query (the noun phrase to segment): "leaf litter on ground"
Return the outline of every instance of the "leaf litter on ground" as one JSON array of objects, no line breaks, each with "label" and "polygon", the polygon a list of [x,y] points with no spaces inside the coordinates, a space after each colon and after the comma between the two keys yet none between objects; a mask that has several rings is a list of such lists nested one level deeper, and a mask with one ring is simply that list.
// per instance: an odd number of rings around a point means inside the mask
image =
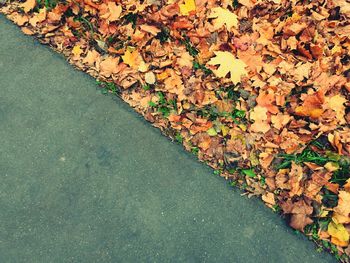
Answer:
[{"label": "leaf litter on ground", "polygon": [[350,253],[349,237],[350,229],[350,54],[350,3],[346,0],[311,1],[283,0],[264,1],[260,0],[169,0],[165,1],[101,0],[23,0],[0,2],[0,11],[19,26],[25,34],[36,36],[41,42],[64,54],[73,65],[95,77],[104,91],[119,95],[149,121],[217,171],[233,185],[245,190],[248,196],[260,196],[267,206],[282,214],[293,228],[306,234],[321,247],[333,253],[340,260],[348,262]]}]

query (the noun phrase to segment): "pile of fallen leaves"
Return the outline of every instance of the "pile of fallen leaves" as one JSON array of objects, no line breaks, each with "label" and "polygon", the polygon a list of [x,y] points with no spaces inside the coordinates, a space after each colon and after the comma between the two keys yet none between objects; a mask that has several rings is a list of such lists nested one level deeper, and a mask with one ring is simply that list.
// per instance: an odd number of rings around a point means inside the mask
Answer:
[{"label": "pile of fallen leaves", "polygon": [[251,195],[260,196],[267,205],[285,215],[292,227],[307,234],[321,246],[333,251],[340,260],[347,261],[350,254],[349,238],[350,230],[350,95],[350,3],[346,0],[312,0],[306,1],[288,0],[221,0],[67,0],[39,0],[5,1],[1,10],[27,34],[32,35],[66,55],[71,63],[97,78],[104,88],[116,93],[165,133],[178,141],[222,175]]}]

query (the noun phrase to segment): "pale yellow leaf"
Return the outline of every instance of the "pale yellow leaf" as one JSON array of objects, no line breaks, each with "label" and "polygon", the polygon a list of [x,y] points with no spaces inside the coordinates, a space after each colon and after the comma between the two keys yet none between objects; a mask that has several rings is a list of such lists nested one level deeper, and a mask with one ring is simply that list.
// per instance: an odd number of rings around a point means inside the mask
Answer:
[{"label": "pale yellow leaf", "polygon": [[331,235],[332,239],[331,241],[337,245],[344,247],[346,247],[349,243],[349,234],[343,224],[339,224],[334,222],[335,221],[331,221],[328,226],[328,234]]},{"label": "pale yellow leaf", "polygon": [[224,78],[229,72],[231,81],[235,84],[238,84],[241,80],[241,76],[243,76],[247,75],[247,72],[245,68],[247,66],[242,60],[238,59],[236,59],[234,55],[232,53],[225,51],[216,51],[218,52],[214,52],[216,56],[211,59],[207,64],[210,65],[217,65],[219,66],[217,70],[213,70],[214,74],[218,77]]},{"label": "pale yellow leaf", "polygon": [[155,74],[152,72],[147,72],[145,75],[145,82],[149,84],[155,84],[156,80]]},{"label": "pale yellow leaf", "polygon": [[216,30],[221,28],[221,27],[225,25],[228,31],[229,30],[233,27],[236,28],[238,28],[238,20],[237,15],[233,13],[228,10],[221,7],[216,7],[211,10],[211,13],[208,18],[215,18],[213,22],[214,27]]},{"label": "pale yellow leaf", "polygon": [[338,94],[332,97],[326,97],[325,99],[325,103],[328,108],[333,110],[336,112],[337,120],[339,120],[340,124],[345,124],[345,122],[346,122],[344,118],[345,112],[345,108],[344,103],[348,102],[347,101],[346,98],[345,98]]}]

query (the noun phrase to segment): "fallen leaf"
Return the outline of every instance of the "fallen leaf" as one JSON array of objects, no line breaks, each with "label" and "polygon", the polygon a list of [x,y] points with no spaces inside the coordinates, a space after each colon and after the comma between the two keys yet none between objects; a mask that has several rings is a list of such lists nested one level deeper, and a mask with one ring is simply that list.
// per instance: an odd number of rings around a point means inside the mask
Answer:
[{"label": "fallen leaf", "polygon": [[267,112],[268,112],[266,108],[261,106],[258,106],[254,107],[253,111],[250,112],[250,119],[256,121],[263,121],[267,120]]},{"label": "fallen leaf", "polygon": [[150,25],[142,25],[141,24],[140,29],[151,34],[155,36],[162,31],[158,28],[158,27]]},{"label": "fallen leaf", "polygon": [[348,102],[346,101],[348,100],[339,94],[331,97],[325,97],[325,107],[332,110],[336,112],[337,120],[338,120],[340,124],[345,124],[346,122],[344,118],[345,114],[345,107],[344,103]]},{"label": "fallen leaf", "polygon": [[10,15],[9,18],[15,23],[19,26],[22,26],[29,21],[29,20],[28,16],[19,14],[20,13],[14,13]]},{"label": "fallen leaf", "polygon": [[324,99],[324,94],[321,92],[316,92],[316,93],[309,95],[305,98],[303,103],[302,106],[298,106],[295,110],[295,114],[301,116],[307,116],[316,119],[320,117],[323,113],[324,111],[323,107]]},{"label": "fallen leaf", "polygon": [[238,84],[241,80],[241,76],[243,76],[247,75],[247,73],[246,68],[245,70],[246,64],[242,61],[240,60],[235,58],[235,57],[232,53],[225,51],[218,51],[213,53],[215,53],[216,57],[211,58],[211,60],[206,64],[211,65],[219,65],[218,69],[214,70],[213,71],[216,76],[222,78],[226,77],[227,74],[230,73],[230,77],[231,81],[235,84]]},{"label": "fallen leaf", "polygon": [[119,58],[110,57],[110,56],[105,59],[101,61],[100,66],[100,74],[101,74],[106,77],[110,77],[113,74],[118,72],[118,66]]},{"label": "fallen leaf", "polygon": [[152,72],[147,72],[145,75],[145,82],[149,84],[155,84],[156,80],[155,74]]},{"label": "fallen leaf", "polygon": [[238,26],[238,20],[237,15],[233,13],[228,10],[221,7],[217,7],[212,9],[211,8],[211,12],[208,18],[214,18],[213,24],[215,30],[219,29],[223,26],[227,26],[226,27],[229,31],[233,26],[233,28],[237,28]]},{"label": "fallen leaf", "polygon": [[333,221],[331,221],[328,225],[328,234],[332,236],[331,242],[339,246],[343,247],[347,247],[349,243],[349,233],[346,229],[343,224],[337,223],[336,223]]},{"label": "fallen leaf", "polygon": [[78,56],[78,59],[83,52],[83,50],[82,50],[80,45],[77,45],[73,47],[72,52],[73,56],[77,58]]},{"label": "fallen leaf", "polygon": [[338,204],[334,209],[335,214],[334,214],[333,218],[339,223],[346,223],[346,224],[350,223],[350,192],[344,191],[339,191],[339,193],[338,198],[339,196]]},{"label": "fallen leaf", "polygon": [[258,105],[266,108],[269,112],[273,114],[277,114],[279,111],[277,106],[272,104],[275,103],[275,95],[273,92],[269,92],[267,93],[262,91],[262,92],[259,93],[259,95],[256,100]]},{"label": "fallen leaf", "polygon": [[89,50],[87,53],[86,57],[81,61],[85,64],[91,65],[90,66],[94,65],[99,58],[100,58],[100,54],[95,50]]},{"label": "fallen leaf", "polygon": [[275,128],[279,129],[279,130],[284,127],[291,121],[292,117],[290,115],[279,113],[279,114],[271,116],[271,122]]},{"label": "fallen leaf", "polygon": [[139,52],[136,50],[127,49],[125,53],[122,57],[124,63],[131,67],[131,68],[136,69],[142,72],[143,72],[147,71],[147,66],[143,60]]},{"label": "fallen leaf", "polygon": [[192,12],[196,10],[196,5],[194,0],[184,0],[184,3],[179,5],[181,15],[187,16]]},{"label": "fallen leaf", "polygon": [[256,132],[260,132],[265,133],[270,130],[271,127],[267,121],[267,110],[265,107],[257,106],[250,112],[250,119],[255,121],[254,122],[250,127],[250,130]]},{"label": "fallen leaf", "polygon": [[304,214],[293,214],[291,217],[290,222],[290,226],[302,232],[304,232],[305,225],[306,226],[310,224],[313,223],[313,220],[308,216]]},{"label": "fallen leaf", "polygon": [[22,4],[20,5],[23,9],[25,13],[27,13],[31,11],[33,9],[34,9],[37,3],[37,1],[35,0],[28,0],[26,1]]},{"label": "fallen leaf", "polygon": [[116,3],[112,1],[108,1],[107,4],[100,8],[102,10],[101,13],[100,17],[105,19],[109,22],[113,22],[118,20],[119,19],[122,12],[122,6],[120,5],[116,5]]},{"label": "fallen leaf", "polygon": [[301,199],[295,202],[294,202],[290,199],[289,199],[279,204],[281,207],[284,212],[284,213],[291,214],[291,218],[290,225],[294,228],[303,232],[306,225],[311,224],[313,221],[310,217],[313,211],[313,209],[305,200]]},{"label": "fallen leaf", "polygon": [[303,189],[301,185],[301,183],[303,176],[303,168],[299,165],[298,165],[294,162],[292,162],[291,169],[289,175],[289,183],[291,188],[289,194],[290,197],[302,195]]}]

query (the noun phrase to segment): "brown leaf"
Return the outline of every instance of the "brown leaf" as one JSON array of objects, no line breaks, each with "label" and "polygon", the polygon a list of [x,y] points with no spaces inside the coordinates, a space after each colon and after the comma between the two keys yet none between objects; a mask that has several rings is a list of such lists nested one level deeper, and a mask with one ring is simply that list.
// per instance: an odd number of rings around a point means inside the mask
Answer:
[{"label": "brown leaf", "polygon": [[101,61],[100,66],[100,74],[101,74],[106,77],[110,77],[113,74],[118,72],[118,68],[119,58],[110,57],[110,56],[105,59]]},{"label": "brown leaf", "polygon": [[304,232],[304,228],[309,224],[313,223],[313,220],[309,217],[304,214],[293,214],[291,217],[290,222],[290,226],[302,232]]},{"label": "brown leaf", "polygon": [[297,196],[301,195],[303,191],[303,187],[301,186],[301,182],[303,178],[303,170],[302,166],[298,165],[294,162],[292,162],[291,170],[289,174],[289,183],[291,187],[290,191],[289,193],[290,197]]},{"label": "brown leaf", "polygon": [[338,223],[346,223],[346,224],[350,223],[350,192],[343,191],[339,191],[339,198],[337,207],[334,208],[335,215],[334,216]]}]

